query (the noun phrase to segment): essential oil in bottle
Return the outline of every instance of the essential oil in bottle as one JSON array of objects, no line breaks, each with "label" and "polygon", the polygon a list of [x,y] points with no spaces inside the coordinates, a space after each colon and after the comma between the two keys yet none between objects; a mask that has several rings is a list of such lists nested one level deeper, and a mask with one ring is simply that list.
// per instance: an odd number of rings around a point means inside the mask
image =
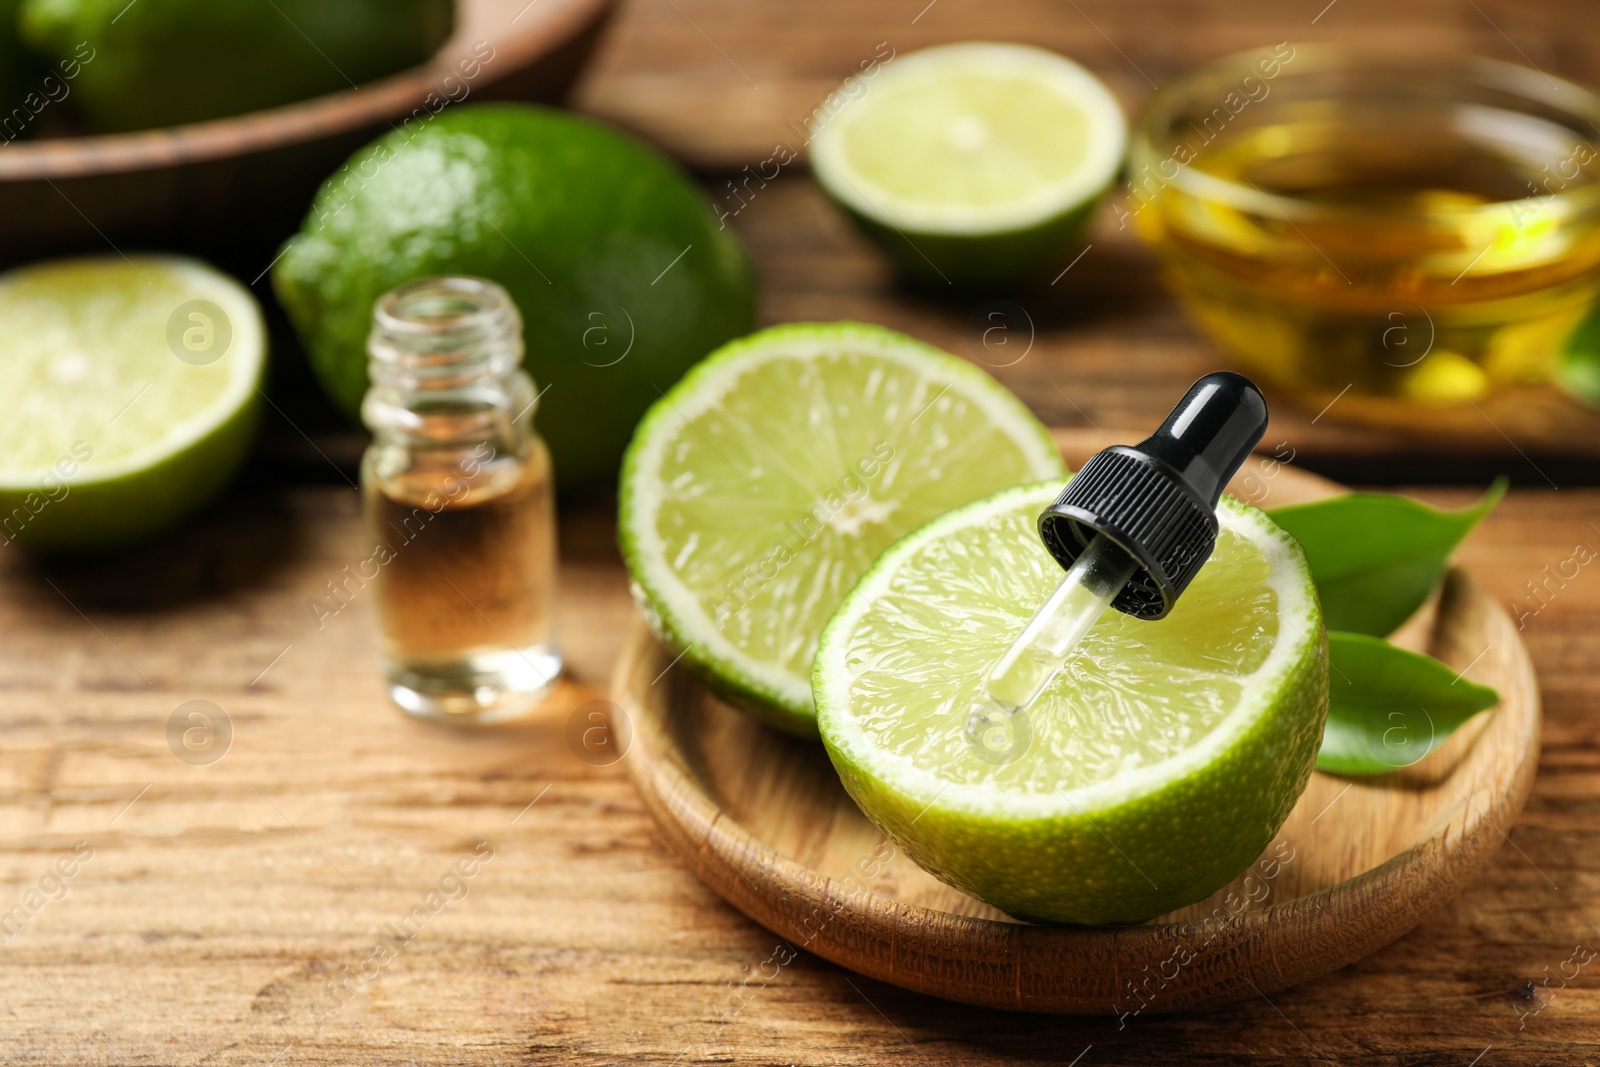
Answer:
[{"label": "essential oil in bottle", "polygon": [[361,477],[368,536],[379,568],[374,587],[389,694],[402,710],[420,719],[484,725],[514,718],[534,707],[562,670],[553,635],[556,565],[555,507],[550,453],[532,425],[538,394],[522,367],[522,318],[503,287],[470,276],[414,280],[376,303],[368,345],[370,386],[361,413],[374,438],[363,459]]}]

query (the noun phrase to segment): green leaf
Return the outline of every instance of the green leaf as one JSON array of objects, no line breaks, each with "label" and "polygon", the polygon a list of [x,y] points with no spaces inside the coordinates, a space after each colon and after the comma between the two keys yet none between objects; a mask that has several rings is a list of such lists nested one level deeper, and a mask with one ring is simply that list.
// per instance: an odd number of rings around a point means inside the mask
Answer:
[{"label": "green leaf", "polygon": [[1329,632],[1330,692],[1327,726],[1317,761],[1317,769],[1343,775],[1379,775],[1413,764],[1439,747],[1460,725],[1500,700],[1496,691],[1458,676],[1442,662],[1364,634]]},{"label": "green leaf", "polygon": [[1353,493],[1313,503],[1274,508],[1269,515],[1299,541],[1305,551],[1329,629],[1381,636],[1391,633],[1425,601],[1439,579],[1454,548],[1504,495],[1507,480],[1498,478],[1477,504],[1459,511],[1444,511],[1407,498],[1387,494]]},{"label": "green leaf", "polygon": [[1556,382],[1567,392],[1588,405],[1600,407],[1600,304],[1597,304],[1573,330],[1564,343],[1562,352],[1557,365]]}]

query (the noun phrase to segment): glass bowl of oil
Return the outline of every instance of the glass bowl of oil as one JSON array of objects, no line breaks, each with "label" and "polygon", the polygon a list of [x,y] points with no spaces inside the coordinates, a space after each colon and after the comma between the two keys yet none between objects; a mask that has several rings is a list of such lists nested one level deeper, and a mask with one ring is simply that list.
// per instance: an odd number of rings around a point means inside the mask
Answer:
[{"label": "glass bowl of oil", "polygon": [[1471,57],[1422,57],[1286,44],[1217,61],[1155,94],[1134,137],[1124,223],[1131,222],[1160,255],[1168,282],[1206,333],[1250,371],[1313,405],[1338,403],[1335,417],[1417,426],[1420,413],[1468,412],[1500,395],[1550,381],[1564,342],[1600,294],[1600,99],[1584,88],[1511,64]]}]

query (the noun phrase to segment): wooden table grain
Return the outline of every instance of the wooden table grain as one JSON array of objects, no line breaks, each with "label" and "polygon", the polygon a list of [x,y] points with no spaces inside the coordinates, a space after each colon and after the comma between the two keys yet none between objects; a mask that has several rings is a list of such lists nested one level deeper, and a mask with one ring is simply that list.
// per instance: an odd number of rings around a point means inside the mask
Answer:
[{"label": "wooden table grain", "polygon": [[[603,687],[632,611],[605,517],[578,513],[563,525],[562,620],[573,679],[527,723],[473,736],[411,723],[388,707],[377,673],[371,598],[343,575],[362,554],[357,495],[346,486],[243,492],[170,541],[110,562],[42,565],[0,554],[0,924],[0,960],[0,1061],[8,1064],[533,1063],[983,1064],[1017,1059],[1090,1064],[1192,1062],[1468,1062],[1489,1047],[1484,1063],[1592,1063],[1600,979],[1571,963],[1577,945],[1598,945],[1600,769],[1594,667],[1600,579],[1589,567],[1538,606],[1523,587],[1599,538],[1595,490],[1516,490],[1467,545],[1461,558],[1500,598],[1526,608],[1524,633],[1539,669],[1548,714],[1541,773],[1528,808],[1499,854],[1457,900],[1385,951],[1313,985],[1208,1015],[1069,1021],[956,1007],[866,980],[802,953],[767,984],[732,992],[771,955],[777,939],[721,902],[667,849],[623,773],[571,739]],[[191,701],[210,701],[213,733],[184,739]],[[1425,499],[1459,505],[1464,491],[1417,490]]]},{"label": "wooden table grain", "polygon": [[[1507,469],[1518,486],[1462,550],[1461,559],[1520,619],[1540,676],[1547,716],[1539,782],[1503,849],[1461,896],[1390,948],[1318,983],[1207,1015],[1089,1020],[1036,1018],[953,1006],[860,978],[802,952],[730,1012],[730,992],[771,956],[777,940],[707,891],[666,847],[622,772],[571,741],[603,690],[632,613],[604,502],[569,508],[563,523],[562,613],[571,678],[527,723],[469,736],[409,723],[387,706],[377,673],[370,598],[343,570],[361,557],[357,496],[291,426],[269,427],[261,469],[223,503],[168,541],[112,560],[44,564],[0,548],[0,1062],[7,1064],[989,1064],[1343,1063],[1578,1064],[1600,1061],[1600,965],[1579,963],[1600,948],[1600,568],[1572,562],[1600,550],[1600,498],[1591,442],[1540,451],[1509,427],[1444,449],[1285,410],[1275,425],[1302,465],[1354,482],[1397,486],[1437,503],[1463,504],[1488,473]],[[1380,38],[1502,55],[1583,80],[1600,81],[1600,59],[1581,4],[1477,0],[1240,2],[980,0],[628,0],[576,102],[682,155],[717,197],[740,167],[764,159],[839,78],[885,39],[901,50],[969,36],[1037,41],[1081,58],[1129,103],[1200,59],[1271,40]],[[798,169],[763,189],[732,219],[764,268],[766,320],[855,317],[893,325],[987,363],[1051,422],[1096,440],[1135,433],[1214,358],[1158,289],[1148,255],[1104,225],[1065,296],[1039,307],[1035,350],[1007,368],[986,357],[972,307],[904,295]],[[351,438],[312,433],[338,465],[348,462]]]}]

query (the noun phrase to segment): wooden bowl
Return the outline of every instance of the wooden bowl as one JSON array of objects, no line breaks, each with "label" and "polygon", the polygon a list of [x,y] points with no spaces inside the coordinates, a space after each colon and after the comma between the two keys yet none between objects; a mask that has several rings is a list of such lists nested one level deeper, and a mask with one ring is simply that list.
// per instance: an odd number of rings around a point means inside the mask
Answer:
[{"label": "wooden bowl", "polygon": [[[564,94],[589,56],[615,0],[459,0],[458,31],[428,64],[357,88],[265,111],[172,128],[101,136],[58,137],[10,143],[0,153],[0,267],[50,254],[139,249],[181,250],[201,255],[250,278],[265,270],[280,243],[299,227],[317,187],[359,147],[415,114],[420,122],[441,99],[555,101]],[[471,56],[479,60],[476,76],[464,77],[460,64]]]},{"label": "wooden bowl", "polygon": [[[1344,779],[1317,773],[1277,838],[1254,867],[1206,901],[1137,927],[1069,928],[1022,924],[934,879],[900,854],[849,801],[820,745],[778,735],[713,699],[672,661],[641,620],[616,669],[613,698],[631,717],[633,736],[626,765],[648,809],[699,877],[736,907],[789,942],[865,975],[919,992],[986,1007],[1065,1014],[1139,1014],[1204,1008],[1293,986],[1353,962],[1398,938],[1455,893],[1504,841],[1531,788],[1537,763],[1541,711],[1531,663],[1505,610],[1465,573],[1452,570],[1434,607],[1409,624],[1402,638],[1499,691],[1503,700],[1420,763],[1382,778]],[[1270,484],[1272,505],[1330,495],[1336,486],[1284,467]]]}]

